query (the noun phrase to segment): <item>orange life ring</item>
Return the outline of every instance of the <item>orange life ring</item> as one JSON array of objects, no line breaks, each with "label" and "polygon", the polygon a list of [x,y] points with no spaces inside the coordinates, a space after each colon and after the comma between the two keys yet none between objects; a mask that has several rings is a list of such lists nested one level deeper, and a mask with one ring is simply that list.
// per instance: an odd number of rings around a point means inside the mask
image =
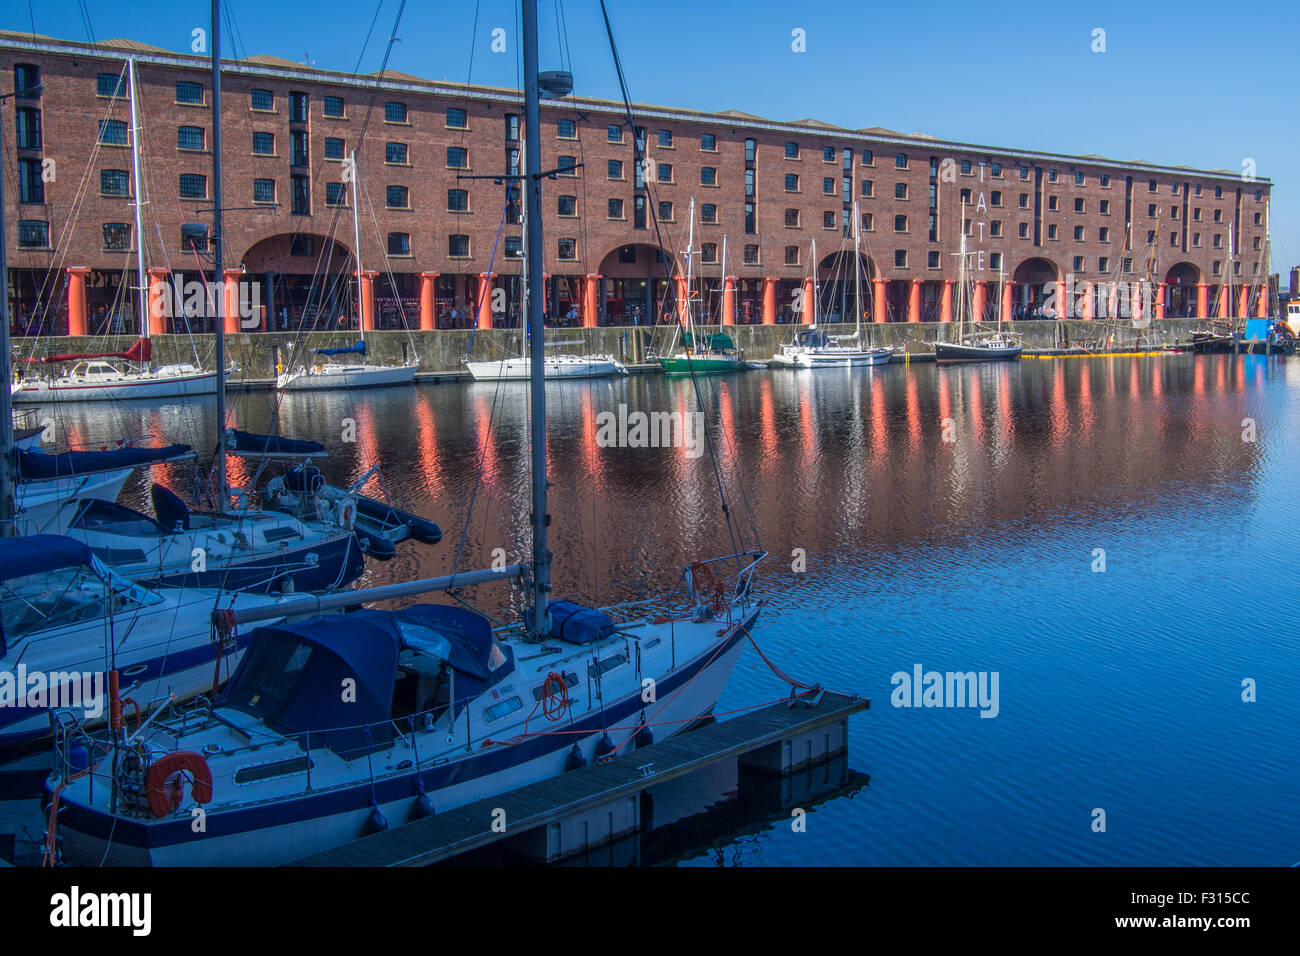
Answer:
[{"label": "orange life ring", "polygon": [[202,804],[211,800],[213,793],[213,784],[211,770],[205,758],[199,753],[191,751],[178,751],[164,756],[151,765],[146,775],[146,794],[151,813],[158,818],[166,817],[178,808],[183,800],[185,774],[193,778],[192,796],[196,802]]}]

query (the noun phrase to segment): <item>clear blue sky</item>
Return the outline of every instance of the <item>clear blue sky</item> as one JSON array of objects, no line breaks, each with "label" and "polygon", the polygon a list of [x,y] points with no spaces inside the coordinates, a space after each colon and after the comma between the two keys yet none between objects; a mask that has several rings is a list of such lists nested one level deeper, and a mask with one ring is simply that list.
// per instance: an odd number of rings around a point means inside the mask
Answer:
[{"label": "clear blue sky", "polygon": [[[779,120],[812,117],[851,128],[877,126],[968,142],[1240,171],[1246,157],[1274,181],[1272,269],[1283,274],[1300,261],[1300,194],[1296,188],[1300,70],[1300,1],[1274,0],[1229,4],[1200,0],[978,3],[920,0],[889,2],[745,0],[607,0],[633,100],[708,110],[734,108]],[[335,70],[377,70],[400,0],[229,0],[225,55],[269,53]],[[389,67],[429,78],[512,86],[517,84],[516,3],[509,0],[408,0]],[[200,0],[0,0],[0,26],[78,40],[124,37],[187,52],[192,28],[206,25],[209,6]],[[562,5],[576,93],[617,98],[618,89],[596,0],[569,0]],[[542,68],[560,66],[555,0],[541,3]],[[506,29],[508,53],[491,53],[491,31]],[[805,30],[807,51],[793,53],[791,32]],[[1105,29],[1105,53],[1093,52],[1093,30]],[[368,47],[362,45],[378,5],[378,19]]]}]

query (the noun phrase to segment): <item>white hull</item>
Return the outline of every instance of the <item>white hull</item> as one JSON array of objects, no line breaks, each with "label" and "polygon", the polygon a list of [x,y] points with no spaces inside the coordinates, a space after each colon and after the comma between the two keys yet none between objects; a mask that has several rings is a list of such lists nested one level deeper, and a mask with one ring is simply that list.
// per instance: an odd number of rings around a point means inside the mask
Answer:
[{"label": "white hull", "polygon": [[16,507],[15,522],[16,534],[23,535],[43,533],[63,534],[76,511],[77,502],[82,499],[93,498],[111,502],[116,500],[133,469],[129,469],[41,481],[25,481],[19,483]]},{"label": "white hull", "polygon": [[350,389],[412,384],[417,369],[416,365],[396,366],[347,365],[323,365],[302,371],[283,373],[277,376],[277,388],[286,390]]},{"label": "white hull", "polygon": [[138,399],[187,398],[214,395],[216,391],[217,373],[200,371],[170,371],[164,368],[149,372],[124,372],[114,376],[89,375],[85,376],[72,375],[59,379],[21,381],[12,387],[12,402],[17,403],[30,403],[80,401],[113,401]]},{"label": "white hull", "polygon": [[[544,375],[546,379],[580,378],[601,377],[627,373],[622,363],[608,356],[579,356],[559,355],[546,357],[544,365]],[[465,362],[475,381],[507,381],[528,380],[530,376],[530,360],[526,358],[515,358],[503,360]]]},{"label": "white hull", "polygon": [[802,368],[822,368],[872,366],[888,364],[897,350],[892,348],[862,350],[856,349],[805,351],[797,352],[793,357],[793,365]]}]

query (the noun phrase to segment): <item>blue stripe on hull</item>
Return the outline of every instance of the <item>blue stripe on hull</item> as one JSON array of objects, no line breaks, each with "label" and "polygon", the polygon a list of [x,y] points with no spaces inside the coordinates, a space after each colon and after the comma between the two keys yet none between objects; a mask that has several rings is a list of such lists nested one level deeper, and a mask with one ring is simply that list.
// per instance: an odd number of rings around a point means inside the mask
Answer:
[{"label": "blue stripe on hull", "polygon": [[[334,589],[351,583],[359,578],[364,571],[364,556],[355,533],[317,546],[303,546],[267,559],[246,563],[220,566],[201,572],[183,572],[166,575],[143,583],[147,586],[162,586],[240,591],[263,594],[283,590],[288,581],[292,580],[295,591],[303,592]],[[302,567],[309,552],[317,555],[318,563],[313,567]],[[289,574],[282,573],[291,566],[302,568]]]},{"label": "blue stripe on hull", "polygon": [[[189,817],[159,822],[147,822],[114,816],[65,800],[61,805],[62,827],[99,839],[111,838],[113,843],[136,848],[156,849],[209,838],[228,836],[366,809],[372,805],[372,786],[368,780],[350,787],[275,801],[263,806],[207,813],[205,834],[194,835]],[[555,736],[537,736],[510,746],[503,746],[420,771],[426,792],[433,794],[446,787],[478,779],[555,752],[568,750],[582,734],[594,734],[637,713],[644,707],[639,692],[574,722],[569,730],[582,732]],[[658,694],[671,693],[703,670],[706,663],[723,658],[744,636],[744,630],[738,626],[719,651],[715,646],[699,656],[698,662],[657,682]],[[381,804],[403,799],[412,799],[420,793],[415,772],[373,781],[374,802]],[[42,801],[48,804],[52,788],[47,780]],[[742,626],[752,628],[758,610]]]}]

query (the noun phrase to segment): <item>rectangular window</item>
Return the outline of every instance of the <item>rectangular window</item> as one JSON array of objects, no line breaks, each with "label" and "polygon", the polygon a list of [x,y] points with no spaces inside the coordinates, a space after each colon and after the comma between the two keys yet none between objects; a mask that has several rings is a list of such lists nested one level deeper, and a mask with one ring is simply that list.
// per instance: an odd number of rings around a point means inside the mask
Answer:
[{"label": "rectangular window", "polygon": [[1002,235],[1002,222],[999,220],[993,220],[989,222],[990,230],[990,236],[994,238],[1000,238]]},{"label": "rectangular window", "polygon": [[962,160],[960,164],[960,170],[963,175],[972,175],[973,168],[970,160]]},{"label": "rectangular window", "polygon": [[619,125],[611,124],[607,126],[607,142],[612,143],[623,143],[623,128]]},{"label": "rectangular window", "polygon": [[837,195],[835,179],[831,177],[823,177],[823,194],[831,196]]},{"label": "rectangular window", "polygon": [[131,247],[131,226],[126,223],[115,222],[113,223],[104,223],[102,229],[104,251],[129,251]]},{"label": "rectangular window", "polygon": [[786,227],[798,227],[800,215],[798,209],[794,208],[787,208],[784,212],[784,223]]},{"label": "rectangular window", "polygon": [[39,204],[44,203],[45,198],[42,174],[42,161],[38,159],[25,159],[19,159],[18,168],[19,203]]},{"label": "rectangular window", "polygon": [[16,140],[18,149],[42,149],[41,110],[34,108],[26,107],[16,109]]},{"label": "rectangular window", "polygon": [[407,112],[406,103],[391,101],[385,103],[385,122],[392,123],[407,123]]},{"label": "rectangular window", "polygon": [[938,251],[929,251],[927,254],[927,267],[931,269],[939,268],[940,264],[940,255]]},{"label": "rectangular window", "polygon": [[206,175],[186,173],[179,176],[179,193],[181,199],[207,199]]},{"label": "rectangular window", "polygon": [[1084,256],[1074,256],[1073,261],[1072,268],[1074,272],[1079,273],[1084,271]]},{"label": "rectangular window", "polygon": [[744,174],[744,193],[746,198],[751,199],[755,196],[756,180],[756,170],[747,168]]},{"label": "rectangular window", "polygon": [[505,259],[522,259],[522,239],[518,236],[507,236],[504,240],[503,253]]},{"label": "rectangular window", "polygon": [[193,126],[180,126],[177,132],[177,148],[184,150],[204,150],[206,142],[206,132],[204,128]]},{"label": "rectangular window", "polygon": [[1018,224],[1018,237],[1022,239],[1028,238],[1028,223],[1022,222]]},{"label": "rectangular window", "polygon": [[407,144],[398,142],[387,142],[385,148],[385,161],[388,164],[399,165],[408,165],[408,148]]},{"label": "rectangular window", "polygon": [[1022,165],[1019,168],[1019,177],[1021,181],[1028,181],[1030,178],[1030,170],[1028,166]]},{"label": "rectangular window", "polygon": [[1019,207],[1026,210],[1029,206],[1029,194],[1025,193],[1021,193],[1019,196]]},{"label": "rectangular window", "polygon": [[33,64],[18,63],[14,67],[14,93],[18,98],[40,99],[42,91],[37,87],[41,87],[40,71],[39,67]]},{"label": "rectangular window", "polygon": [[823,228],[832,229],[836,228],[836,217],[834,211],[825,211],[823,214]]},{"label": "rectangular window", "polygon": [[344,206],[346,202],[346,191],[342,182],[327,182],[326,186],[325,201],[327,206]]},{"label": "rectangular window", "polygon": [[[561,155],[557,157],[557,167],[559,175],[572,176],[577,176],[577,158],[572,156]],[[671,181],[671,166],[669,166],[669,180],[666,181]]]},{"label": "rectangular window", "polygon": [[571,261],[576,260],[576,239],[572,238],[561,238],[557,240],[557,258],[562,261]]},{"label": "rectangular window", "polygon": [[274,107],[274,96],[272,91],[261,89],[254,89],[250,91],[250,109],[257,111],[273,111]]},{"label": "rectangular window", "polygon": [[660,148],[673,148],[673,133],[669,130],[659,130],[657,136],[657,143]]},{"label": "rectangular window", "polygon": [[786,192],[797,192],[799,189],[799,174],[787,173],[784,178],[784,187]]},{"label": "rectangular window", "polygon": [[341,160],[344,155],[344,139],[335,137],[327,137],[324,141],[325,158]]},{"label": "rectangular window", "polygon": [[744,228],[745,234],[753,235],[757,234],[756,221],[756,211],[755,204],[751,202],[747,202],[744,207]]},{"label": "rectangular window", "polygon": [[896,215],[894,218],[894,231],[900,233],[904,233],[908,231],[907,215]]},{"label": "rectangular window", "polygon": [[906,153],[900,153],[902,152],[896,154],[895,159],[895,165],[897,169],[908,169],[908,158]]},{"label": "rectangular window", "polygon": [[668,201],[661,201],[658,205],[658,217],[660,221],[665,222],[673,221],[673,203]]},{"label": "rectangular window", "polygon": [[745,139],[745,163],[751,163],[755,162],[756,154],[756,141],[753,139]]},{"label": "rectangular window", "polygon": [[98,73],[97,78],[97,95],[109,97],[124,97],[126,93],[124,80],[121,74],[109,73]]},{"label": "rectangular window", "polygon": [[290,154],[289,161],[291,167],[304,167],[309,165],[309,147],[308,134],[306,130],[290,130]]},{"label": "rectangular window", "polygon": [[1075,226],[1073,232],[1074,239],[1077,241],[1084,241],[1084,226]]},{"label": "rectangular window", "polygon": [[1058,237],[1058,227],[1055,223],[1048,226],[1048,233],[1047,238],[1050,240],[1056,240]]},{"label": "rectangular window", "polygon": [[784,146],[784,155],[786,159],[795,160],[799,159],[799,147],[797,142],[787,142]]},{"label": "rectangular window", "polygon": [[48,222],[35,220],[19,220],[17,234],[19,249],[49,249],[49,227]]},{"label": "rectangular window", "polygon": [[748,244],[744,246],[743,255],[743,260],[746,265],[753,265],[759,263],[759,246],[754,244]]},{"label": "rectangular window", "polygon": [[392,209],[402,209],[409,208],[409,191],[407,187],[398,185],[389,185],[386,189],[386,207]]},{"label": "rectangular window", "polygon": [[905,183],[896,183],[895,194],[895,199],[908,199],[908,185]]},{"label": "rectangular window", "polygon": [[515,143],[519,141],[520,135],[520,118],[518,114],[507,114],[505,118],[505,141],[508,143]]},{"label": "rectangular window", "polygon": [[874,214],[870,213],[861,213],[861,229],[864,231],[873,231],[874,225]]},{"label": "rectangular window", "polygon": [[862,154],[861,161],[863,165],[871,166],[874,165],[874,155],[872,149],[863,149]]},{"label": "rectangular window", "polygon": [[646,196],[637,195],[634,200],[634,229],[647,229],[647,217]]},{"label": "rectangular window", "polygon": [[1000,163],[992,162],[990,165],[990,170],[992,178],[1001,178],[1002,172],[1002,167]]},{"label": "rectangular window", "polygon": [[253,201],[256,203],[274,203],[275,199],[275,181],[272,179],[253,179]]},{"label": "rectangular window", "polygon": [[1099,178],[1099,183],[1102,188],[1108,188],[1110,185],[1110,178],[1109,174],[1102,174]]},{"label": "rectangular window", "polygon": [[862,197],[868,198],[873,196],[873,187],[874,185],[872,180],[862,180],[860,184],[860,192]]},{"label": "rectangular window", "polygon": [[464,189],[449,189],[447,193],[447,209],[451,212],[468,212],[469,207],[468,196],[468,191]]},{"label": "rectangular window", "polygon": [[103,145],[128,145],[127,136],[127,125],[124,121],[116,120],[100,120],[99,125],[99,135],[98,142]]},{"label": "rectangular window", "polygon": [[191,105],[202,105],[204,101],[204,88],[201,83],[190,81],[176,81],[176,102]]},{"label": "rectangular window", "polygon": [[718,260],[718,247],[716,243],[707,242],[701,244],[701,261],[705,263],[716,263]]},{"label": "rectangular window", "polygon": [[1081,186],[1085,184],[1085,174],[1080,171],[1075,171],[1074,177],[1075,185]]},{"label": "rectangular window", "polygon": [[1085,203],[1083,198],[1076,197],[1074,204],[1074,211],[1077,213],[1083,213],[1085,210]]},{"label": "rectangular window", "polygon": [[252,150],[255,155],[274,155],[275,151],[275,136],[272,132],[256,131],[252,134]]},{"label": "rectangular window", "polygon": [[304,123],[308,121],[308,95],[303,92],[289,92],[289,118],[290,122]]},{"label": "rectangular window", "polygon": [[1048,207],[1049,211],[1058,211],[1058,196],[1048,196]]},{"label": "rectangular window", "polygon": [[468,157],[467,150],[462,147],[448,147],[446,150],[446,165],[450,168],[468,168]]},{"label": "rectangular window", "polygon": [[341,97],[335,96],[325,96],[323,99],[323,115],[328,118],[344,118],[345,114],[344,105],[344,101]]},{"label": "rectangular window", "polygon": [[607,163],[607,178],[611,180],[621,180],[624,178],[623,171],[623,162],[619,160],[609,160]]},{"label": "rectangular window", "polygon": [[990,205],[994,207],[1002,207],[1002,193],[996,190],[991,192],[990,197]]},{"label": "rectangular window", "polygon": [[672,164],[666,163],[658,163],[656,171],[656,180],[660,183],[673,183],[673,168]]},{"label": "rectangular window", "polygon": [[470,254],[469,236],[465,235],[457,235],[448,235],[448,255],[452,258],[468,258]]},{"label": "rectangular window", "polygon": [[576,197],[571,195],[561,195],[557,197],[557,215],[564,217],[574,217],[577,215],[576,208]]},{"label": "rectangular window", "polygon": [[492,722],[517,711],[523,707],[521,697],[515,696],[486,707],[483,712],[485,722]]},{"label": "rectangular window", "polygon": [[411,254],[410,237],[408,233],[393,232],[387,234],[387,251],[389,256],[408,256]]},{"label": "rectangular window", "polygon": [[716,168],[710,167],[702,167],[700,177],[701,185],[712,186],[717,184],[717,172]]},{"label": "rectangular window", "polygon": [[1104,273],[1109,271],[1109,262],[1107,257],[1099,257],[1098,262],[1098,271]]},{"label": "rectangular window", "polygon": [[105,169],[100,172],[101,185],[99,191],[105,195],[126,197],[129,193],[129,176],[127,170]]},{"label": "rectangular window", "polygon": [[557,137],[563,139],[577,139],[576,121],[570,119],[561,119],[557,121]]},{"label": "rectangular window", "polygon": [[907,250],[896,250],[894,255],[895,267],[900,268],[907,268]]},{"label": "rectangular window", "polygon": [[621,199],[611,198],[608,202],[607,218],[615,220],[624,220],[624,200]]},{"label": "rectangular window", "polygon": [[1099,200],[1099,212],[1103,215],[1109,215],[1110,211],[1110,200]]},{"label": "rectangular window", "polygon": [[310,194],[310,181],[308,176],[302,175],[291,175],[291,213],[297,215],[310,215],[311,211]]},{"label": "rectangular window", "polygon": [[714,134],[702,133],[700,139],[700,149],[703,151],[713,152],[717,151],[716,138]]},{"label": "rectangular window", "polygon": [[717,206],[714,204],[706,204],[701,205],[701,223],[717,223]]},{"label": "rectangular window", "polygon": [[448,128],[459,129],[464,129],[468,128],[468,121],[467,112],[464,108],[450,107],[446,109],[445,120],[445,124]]},{"label": "rectangular window", "polygon": [[797,266],[799,263],[799,246],[787,245],[784,250],[784,259],[785,265],[792,266]]}]

